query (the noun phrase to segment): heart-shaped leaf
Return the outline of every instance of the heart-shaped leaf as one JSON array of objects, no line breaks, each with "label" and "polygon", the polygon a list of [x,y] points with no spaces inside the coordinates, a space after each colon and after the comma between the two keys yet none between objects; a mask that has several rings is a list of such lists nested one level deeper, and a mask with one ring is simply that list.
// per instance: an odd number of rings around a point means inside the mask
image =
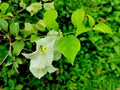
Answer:
[{"label": "heart-shaped leaf", "polygon": [[18,56],[24,47],[25,45],[23,41],[15,41],[13,44],[14,51],[17,56]]},{"label": "heart-shaped leaf", "polygon": [[97,32],[97,30],[102,32],[105,33],[111,33],[112,35],[112,29],[107,25],[101,22],[101,23],[98,24],[93,27],[93,30],[96,30]]},{"label": "heart-shaped leaf", "polygon": [[68,36],[62,37],[58,42],[58,48],[61,53],[68,59],[67,62],[72,64],[73,65],[74,64],[74,60],[77,54],[80,49],[81,45],[80,46],[80,41],[74,36],[70,35]]},{"label": "heart-shaped leaf", "polygon": [[76,26],[78,26],[80,22],[81,23],[84,19],[85,13],[83,9],[79,9],[74,12],[73,13],[71,17],[72,23]]}]

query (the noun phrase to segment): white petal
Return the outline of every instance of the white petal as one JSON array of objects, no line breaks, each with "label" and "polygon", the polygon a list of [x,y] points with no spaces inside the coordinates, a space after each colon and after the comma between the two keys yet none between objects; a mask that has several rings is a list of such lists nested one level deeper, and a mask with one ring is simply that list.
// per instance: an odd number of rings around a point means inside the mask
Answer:
[{"label": "white petal", "polygon": [[36,65],[40,67],[41,68],[43,68],[47,66],[52,64],[53,59],[53,55],[54,53],[52,48],[49,48],[45,55],[39,55],[39,56],[34,58],[33,60],[32,58],[30,62],[31,66],[35,67],[34,66],[36,67]]},{"label": "white petal", "polygon": [[60,59],[62,55],[59,51],[57,45],[57,40],[54,45],[54,60],[59,60]]},{"label": "white petal", "polygon": [[42,68],[36,67],[31,67],[30,65],[30,70],[31,72],[35,77],[39,79],[44,76],[47,72],[47,71],[48,70],[44,69],[40,71],[38,70]]},{"label": "white petal", "polygon": [[51,35],[55,36],[59,33],[58,32],[54,30],[52,30],[47,33],[48,36],[53,36]]},{"label": "white petal", "polygon": [[45,46],[43,45],[48,46],[48,48],[51,47],[53,47],[55,42],[55,39],[53,39],[49,37],[50,38],[46,37],[44,38],[42,38],[36,41],[36,50],[39,50],[40,45],[41,46]]},{"label": "white petal", "polygon": [[47,67],[47,71],[50,73],[52,73],[56,71],[57,70],[59,69],[56,68],[52,66],[54,65],[51,65]]},{"label": "white petal", "polygon": [[59,51],[55,50],[57,51],[54,51],[54,59],[55,61],[60,59],[62,55]]},{"label": "white petal", "polygon": [[22,53],[22,55],[29,59],[33,59],[39,56],[39,55],[38,51],[35,51],[35,52],[28,54],[26,53]]}]

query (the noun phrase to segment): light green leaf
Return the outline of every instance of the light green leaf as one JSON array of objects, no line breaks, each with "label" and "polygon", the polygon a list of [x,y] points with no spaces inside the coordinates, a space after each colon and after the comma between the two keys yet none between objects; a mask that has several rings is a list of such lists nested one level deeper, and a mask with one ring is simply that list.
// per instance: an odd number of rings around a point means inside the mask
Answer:
[{"label": "light green leaf", "polygon": [[94,27],[92,26],[95,25],[95,21],[93,17],[89,15],[87,15],[89,19],[89,23],[90,27]]},{"label": "light green leaf", "polygon": [[30,42],[34,42],[40,38],[36,35],[31,35],[30,40]]},{"label": "light green leaf", "polygon": [[6,14],[6,16],[13,17],[15,16],[10,12]]},{"label": "light green leaf", "polygon": [[58,30],[58,26],[59,27],[57,22],[56,21],[52,21],[48,22],[47,18],[45,21],[47,23],[45,23],[48,29],[51,30],[51,28],[55,30]]},{"label": "light green leaf", "polygon": [[41,31],[45,31],[46,26],[43,20],[39,20],[35,25],[36,28]]},{"label": "light green leaf", "polygon": [[0,19],[0,28],[4,30],[4,31],[8,31],[8,22],[6,20],[2,19]]},{"label": "light green leaf", "polygon": [[107,25],[101,22],[101,23],[98,24],[93,27],[93,30],[102,31],[100,32],[107,33],[111,33],[112,35],[112,29]]},{"label": "light green leaf", "polygon": [[25,45],[23,41],[15,41],[13,44],[13,48],[16,55],[18,56],[24,47]]},{"label": "light green leaf", "polygon": [[45,2],[50,1],[48,0],[41,0]]},{"label": "light green leaf", "polygon": [[3,14],[5,14],[7,9],[8,9],[9,5],[8,3],[2,3],[0,6],[0,8]]},{"label": "light green leaf", "polygon": [[23,63],[21,58],[17,58],[16,61],[18,64],[22,64]]},{"label": "light green leaf", "polygon": [[36,29],[35,24],[28,23],[24,23],[25,25],[25,31],[28,33],[25,33],[29,35],[30,34],[37,33],[37,27]]},{"label": "light green leaf", "polygon": [[19,6],[23,8],[26,8],[26,3],[24,3],[24,0],[20,0]]},{"label": "light green leaf", "polygon": [[5,65],[6,67],[12,65],[14,63],[10,62],[7,62]]},{"label": "light green leaf", "polygon": [[77,54],[80,49],[81,46],[79,40],[75,37],[71,35],[70,36],[66,36],[61,38],[60,39],[58,42],[58,48],[61,53],[68,59],[67,62],[72,64],[73,65],[74,64],[74,60]]},{"label": "light green leaf", "polygon": [[41,2],[34,2],[36,3],[31,3],[30,6],[29,6],[25,9],[30,12],[31,16],[32,16],[37,13],[41,8],[42,10],[42,6]]},{"label": "light green leaf", "polygon": [[19,30],[19,23],[11,23],[10,26],[10,33],[14,35],[14,36],[18,36]]},{"label": "light green leaf", "polygon": [[84,19],[85,13],[83,9],[81,9],[83,8],[79,9],[74,12],[73,13],[71,17],[72,23],[76,26],[78,26],[80,22],[81,23]]},{"label": "light green leaf", "polygon": [[22,90],[24,86],[21,84],[19,84],[15,86],[15,90]]},{"label": "light green leaf", "polygon": [[47,10],[44,14],[44,20],[49,18],[51,20],[56,20],[56,19],[58,15],[57,11],[55,10]]},{"label": "light green leaf", "polygon": [[57,28],[58,30],[58,25],[56,21],[56,19],[58,15],[57,11],[55,10],[49,10],[45,12],[44,15],[44,19],[43,20],[48,29],[51,29],[52,28],[56,30]]},{"label": "light green leaf", "polygon": [[80,23],[78,27],[77,25],[76,36],[77,36],[81,34],[90,30],[88,27],[87,29],[83,23]]},{"label": "light green leaf", "polygon": [[116,66],[113,62],[111,65],[111,69],[114,70],[116,69]]}]

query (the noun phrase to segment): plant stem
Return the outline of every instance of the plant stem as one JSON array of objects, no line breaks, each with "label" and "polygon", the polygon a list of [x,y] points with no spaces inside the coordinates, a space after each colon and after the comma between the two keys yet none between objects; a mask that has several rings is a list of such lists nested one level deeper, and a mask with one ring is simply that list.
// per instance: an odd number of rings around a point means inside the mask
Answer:
[{"label": "plant stem", "polygon": [[7,54],[2,61],[1,63],[0,61],[0,65],[2,65],[7,58],[11,52],[12,43],[11,42],[11,38],[9,36],[9,41],[10,45],[9,46],[9,50]]}]

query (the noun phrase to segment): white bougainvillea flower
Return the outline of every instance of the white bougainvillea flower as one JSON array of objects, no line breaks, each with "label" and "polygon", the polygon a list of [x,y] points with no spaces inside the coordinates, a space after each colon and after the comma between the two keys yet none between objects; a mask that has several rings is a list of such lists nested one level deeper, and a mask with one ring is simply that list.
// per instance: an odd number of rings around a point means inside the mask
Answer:
[{"label": "white bougainvillea flower", "polygon": [[53,47],[55,42],[55,39],[47,38],[42,38],[36,41],[36,51],[30,54],[27,54],[23,53],[23,54],[25,57],[30,59],[33,60],[42,61],[39,63],[41,63],[40,67],[43,68],[47,65],[49,64],[50,65],[51,64],[53,59],[54,49]]},{"label": "white bougainvillea flower", "polygon": [[31,3],[26,9],[29,13],[30,11],[31,16],[35,14],[41,9],[42,9],[42,5],[41,2],[34,2],[36,3]]},{"label": "white bougainvillea flower", "polygon": [[40,79],[42,77],[48,72],[51,73],[55,72],[57,69],[58,68],[53,67],[52,62],[53,60],[57,60],[60,59],[61,55],[62,54],[58,51],[57,47],[57,43],[56,43],[59,38],[58,32],[52,30],[52,31],[49,32],[45,38],[42,38],[36,41],[36,51],[32,53],[28,54],[22,53],[25,57],[31,59],[30,64],[30,70],[32,74],[36,77]]}]

